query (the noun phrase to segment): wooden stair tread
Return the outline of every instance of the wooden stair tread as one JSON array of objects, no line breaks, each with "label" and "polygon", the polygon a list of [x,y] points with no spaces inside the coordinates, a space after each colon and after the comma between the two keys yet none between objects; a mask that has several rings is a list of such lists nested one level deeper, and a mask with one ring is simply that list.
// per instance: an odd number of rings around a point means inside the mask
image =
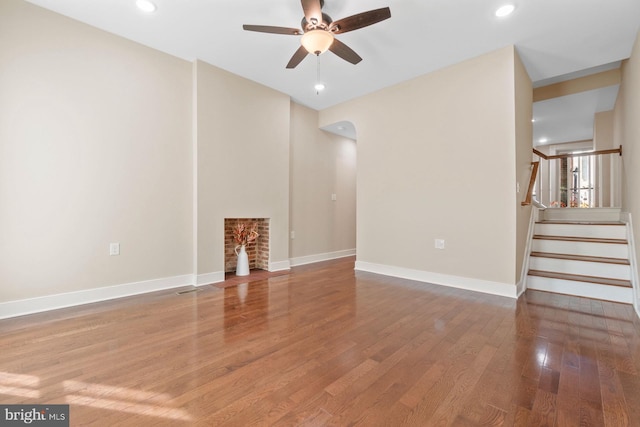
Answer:
[{"label": "wooden stair tread", "polygon": [[558,279],[575,281],[606,285],[623,287],[627,288],[631,288],[631,282],[627,280],[589,276],[580,275],[536,270],[529,270],[528,275],[542,277]]},{"label": "wooden stair tread", "polygon": [[573,225],[606,225],[621,226],[625,226],[626,224],[620,221],[587,221],[581,220],[583,221],[577,220],[573,221],[569,220],[542,220],[540,221],[536,221],[536,224],[550,224]]},{"label": "wooden stair tread", "polygon": [[627,239],[601,238],[586,237],[564,236],[542,235],[534,235],[532,239],[551,240],[566,241],[581,242],[600,243],[623,244],[627,244]]},{"label": "wooden stair tread", "polygon": [[623,258],[611,258],[607,257],[591,256],[568,254],[552,253],[531,251],[530,255],[535,257],[552,258],[557,259],[570,260],[590,262],[596,262],[612,264],[623,265],[628,265],[630,264],[628,260]]}]

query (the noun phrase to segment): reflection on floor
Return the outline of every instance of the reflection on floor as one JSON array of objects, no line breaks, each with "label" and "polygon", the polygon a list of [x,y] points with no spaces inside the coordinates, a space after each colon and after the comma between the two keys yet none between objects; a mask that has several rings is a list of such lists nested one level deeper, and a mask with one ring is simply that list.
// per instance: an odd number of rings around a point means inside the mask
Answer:
[{"label": "reflection on floor", "polygon": [[225,273],[225,281],[220,283],[215,284],[216,287],[223,288],[234,286],[238,285],[238,284],[254,282],[272,277],[275,277],[289,274],[289,270],[278,271],[274,272],[270,272],[266,270],[256,269],[251,269],[249,276],[236,276],[235,273]]}]

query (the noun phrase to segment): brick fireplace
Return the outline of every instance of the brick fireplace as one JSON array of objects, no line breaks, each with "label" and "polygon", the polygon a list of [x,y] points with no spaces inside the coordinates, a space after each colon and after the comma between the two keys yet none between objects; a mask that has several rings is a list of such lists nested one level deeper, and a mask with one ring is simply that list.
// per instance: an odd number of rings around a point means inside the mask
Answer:
[{"label": "brick fireplace", "polygon": [[254,243],[249,244],[246,248],[249,260],[249,269],[259,269],[268,270],[269,264],[269,218],[224,218],[225,240],[225,272],[235,272],[237,261],[237,257],[234,250],[237,245],[233,237],[233,229],[239,223],[243,223],[249,226],[256,222],[259,236]]}]

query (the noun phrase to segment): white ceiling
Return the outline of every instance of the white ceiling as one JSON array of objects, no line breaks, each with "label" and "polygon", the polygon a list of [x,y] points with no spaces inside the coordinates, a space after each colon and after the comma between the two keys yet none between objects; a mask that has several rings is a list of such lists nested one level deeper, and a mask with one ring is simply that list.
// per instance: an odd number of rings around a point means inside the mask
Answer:
[{"label": "white ceiling", "polygon": [[[327,86],[319,95],[313,88],[318,68],[317,59],[310,54],[296,69],[289,70],[284,67],[300,44],[300,37],[243,31],[242,24],[270,25],[299,28],[303,13],[299,0],[153,0],[159,8],[151,15],[137,10],[134,0],[28,0],[33,3],[94,26],[190,61],[199,59],[287,94],[296,102],[318,110],[439,69],[511,44],[515,45],[533,82],[550,81],[555,78],[628,58],[640,24],[640,0],[326,0],[323,11],[335,20],[368,10],[390,6],[392,18],[374,25],[336,36],[364,58],[359,64],[353,65],[328,52],[319,57],[320,78]],[[515,12],[507,18],[495,18],[494,11],[501,5],[509,1],[517,6]],[[548,132],[536,121],[535,134]],[[566,106],[554,109],[565,112]],[[541,106],[536,106],[537,112],[545,109]]]},{"label": "white ceiling", "polygon": [[[533,115],[535,119],[533,137],[534,145],[547,145],[592,139],[593,135],[593,119],[595,113],[613,109],[618,91],[619,85],[603,88],[533,103]],[[542,137],[547,142],[541,142]]]}]

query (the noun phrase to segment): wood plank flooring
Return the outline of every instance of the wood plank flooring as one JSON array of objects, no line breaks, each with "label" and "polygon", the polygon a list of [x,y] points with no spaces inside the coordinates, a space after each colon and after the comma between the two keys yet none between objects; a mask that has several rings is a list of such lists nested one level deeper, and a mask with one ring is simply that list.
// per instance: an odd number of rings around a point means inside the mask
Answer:
[{"label": "wood plank flooring", "polygon": [[530,291],[516,300],[353,271],[353,258],[293,268],[291,274],[265,278],[223,288],[212,286],[181,295],[168,291],[0,321],[0,403],[70,403],[71,426],[105,426],[239,426],[262,425],[291,426],[482,426],[640,426],[640,323],[629,305]]}]

